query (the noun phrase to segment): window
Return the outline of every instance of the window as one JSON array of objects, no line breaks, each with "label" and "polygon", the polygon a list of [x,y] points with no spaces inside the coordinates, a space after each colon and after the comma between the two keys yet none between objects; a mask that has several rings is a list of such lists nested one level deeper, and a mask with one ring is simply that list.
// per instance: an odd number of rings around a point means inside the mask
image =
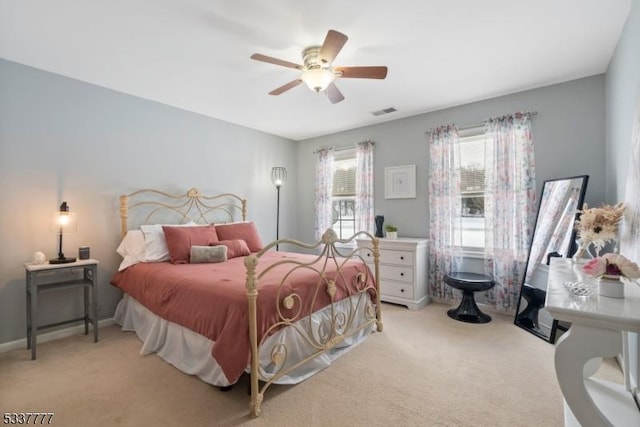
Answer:
[{"label": "window", "polygon": [[336,233],[340,239],[350,238],[355,232],[356,176],[356,153],[355,149],[338,151],[335,155],[333,166],[332,216],[332,228]]},{"label": "window", "polygon": [[472,250],[484,248],[485,242],[485,219],[484,215],[485,185],[485,143],[484,128],[480,126],[465,130],[460,132],[459,143],[459,148],[456,152],[457,156],[455,163],[459,169],[460,181],[461,210],[454,232],[455,244]]}]

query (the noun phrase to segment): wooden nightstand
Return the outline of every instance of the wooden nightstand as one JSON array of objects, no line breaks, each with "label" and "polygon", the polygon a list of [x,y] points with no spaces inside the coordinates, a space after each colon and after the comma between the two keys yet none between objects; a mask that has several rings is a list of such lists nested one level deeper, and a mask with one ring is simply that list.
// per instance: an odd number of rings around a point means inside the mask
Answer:
[{"label": "wooden nightstand", "polygon": [[[94,342],[98,342],[97,311],[98,285],[97,266],[99,262],[93,259],[88,259],[64,264],[37,264],[25,263],[26,279],[27,325],[27,349],[31,349],[31,360],[36,359],[36,344],[38,331],[43,329],[83,320],[85,328],[85,335],[88,335],[89,323],[93,324]],[[84,316],[82,317],[52,324],[42,325],[37,325],[38,303],[38,297],[41,293],[74,288],[82,288],[84,300]]]}]

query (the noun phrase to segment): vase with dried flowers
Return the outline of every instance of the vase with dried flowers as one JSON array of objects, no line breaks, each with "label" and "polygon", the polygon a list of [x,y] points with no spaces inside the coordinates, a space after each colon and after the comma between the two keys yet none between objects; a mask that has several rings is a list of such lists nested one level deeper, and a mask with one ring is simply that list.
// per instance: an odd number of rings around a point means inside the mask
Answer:
[{"label": "vase with dried flowers", "polygon": [[[625,208],[621,202],[615,205],[605,205],[595,208],[590,208],[585,204],[583,209],[580,211],[580,218],[575,222],[575,226],[578,236],[577,242],[578,248],[573,258],[576,262],[580,260],[586,255],[591,257],[599,255],[606,244],[617,242],[618,234],[618,225],[622,218]],[[590,251],[592,246],[594,250],[594,255]]]},{"label": "vase with dried flowers", "polygon": [[624,283],[619,279],[623,278],[634,279],[640,278],[640,270],[637,264],[631,261],[622,255],[613,253],[608,253],[601,256],[597,257],[587,262],[582,268],[582,272],[599,279],[598,287],[600,295],[620,298],[624,296]]}]

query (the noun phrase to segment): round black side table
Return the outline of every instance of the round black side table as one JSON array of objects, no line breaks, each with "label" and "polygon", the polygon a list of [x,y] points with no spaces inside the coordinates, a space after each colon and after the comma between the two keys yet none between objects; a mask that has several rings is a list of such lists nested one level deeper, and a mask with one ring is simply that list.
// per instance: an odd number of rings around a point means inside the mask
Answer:
[{"label": "round black side table", "polygon": [[447,312],[448,316],[456,320],[471,323],[487,323],[491,321],[491,317],[479,310],[474,298],[474,292],[485,291],[492,288],[495,284],[492,277],[483,274],[464,272],[454,272],[444,276],[444,282],[448,285],[462,291],[462,299],[458,307]]}]

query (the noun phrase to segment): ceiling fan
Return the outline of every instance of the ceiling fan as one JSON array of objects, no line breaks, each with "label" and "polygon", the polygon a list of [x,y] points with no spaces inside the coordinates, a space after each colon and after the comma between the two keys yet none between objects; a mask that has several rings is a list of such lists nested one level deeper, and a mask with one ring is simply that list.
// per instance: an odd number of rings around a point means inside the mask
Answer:
[{"label": "ceiling fan", "polygon": [[299,85],[303,82],[312,90],[316,92],[326,92],[330,102],[334,104],[344,100],[344,97],[333,81],[337,78],[357,78],[384,79],[387,74],[387,66],[363,66],[349,67],[333,66],[332,63],[349,38],[345,35],[335,30],[329,30],[322,46],[309,46],[302,51],[303,65],[298,64],[256,53],[251,56],[252,59],[299,70],[302,71],[300,77],[269,92],[270,95],[279,95]]}]

